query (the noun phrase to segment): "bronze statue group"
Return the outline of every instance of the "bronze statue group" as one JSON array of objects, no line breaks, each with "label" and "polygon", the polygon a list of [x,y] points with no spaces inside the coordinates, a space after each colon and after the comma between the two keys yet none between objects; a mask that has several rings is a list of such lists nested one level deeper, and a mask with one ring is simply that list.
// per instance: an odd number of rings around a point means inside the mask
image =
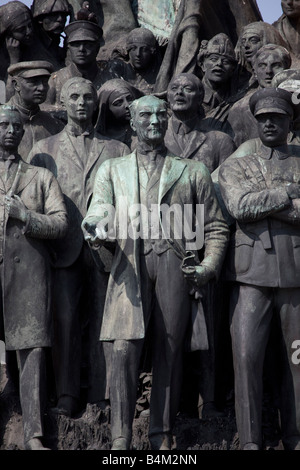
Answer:
[{"label": "bronze statue group", "polygon": [[[50,450],[45,444],[44,411],[49,405],[49,388],[53,387],[55,403],[50,412],[76,419],[88,403],[98,403],[110,409],[111,450],[130,450],[140,375],[146,372],[151,378],[148,441],[152,450],[174,450],[173,433],[177,414],[182,410],[197,411],[198,417],[222,416],[228,392],[234,390],[235,419],[241,450],[262,450],[266,447],[262,410],[266,383],[271,387],[272,405],[279,409],[282,449],[300,450],[300,365],[293,354],[300,335],[300,112],[300,0],[282,0],[283,15],[272,25],[263,21],[255,0],[197,1],[163,2],[157,23],[147,24],[150,5],[146,2],[117,1],[33,0],[31,8],[15,0],[0,6],[0,78],[6,85],[0,108],[0,289],[1,295],[0,338],[5,343],[7,380],[18,388],[22,412],[25,450]],[[173,18],[168,36],[158,27]],[[87,391],[83,397],[83,379]]]}]

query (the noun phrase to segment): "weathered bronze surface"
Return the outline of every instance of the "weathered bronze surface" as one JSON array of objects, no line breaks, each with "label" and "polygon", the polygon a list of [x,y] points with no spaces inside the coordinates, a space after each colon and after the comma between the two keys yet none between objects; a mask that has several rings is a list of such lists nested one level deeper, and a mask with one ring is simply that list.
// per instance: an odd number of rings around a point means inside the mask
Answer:
[{"label": "weathered bronze surface", "polygon": [[240,158],[230,158],[219,168],[219,186],[226,208],[235,221],[235,229],[230,244],[226,266],[226,278],[233,282],[231,297],[231,330],[235,376],[235,402],[237,426],[242,449],[261,449],[263,445],[262,422],[263,378],[263,367],[268,340],[274,320],[279,333],[278,343],[271,342],[274,357],[280,357],[279,373],[276,377],[280,384],[278,389],[283,443],[285,449],[298,449],[300,444],[299,399],[299,390],[298,370],[288,351],[299,325],[299,291],[300,273],[297,261],[297,240],[299,236],[299,157],[288,153],[287,139],[294,112],[291,94],[283,89],[265,88],[254,93],[249,101],[250,108],[257,122],[260,145],[256,152]]},{"label": "weathered bronze surface", "polygon": [[[264,21],[255,0],[32,0],[31,4],[13,0],[0,5],[0,103],[15,107],[19,111],[9,111],[9,122],[0,123],[1,145],[11,145],[14,140],[13,119],[22,121],[23,135],[11,155],[16,158],[0,166],[0,184],[4,189],[12,183],[10,172],[17,160],[22,162],[22,178],[29,177],[19,196],[25,205],[9,194],[3,206],[3,249],[0,253],[0,272],[4,308],[7,295],[13,294],[16,315],[23,304],[27,338],[36,338],[46,322],[43,344],[20,345],[13,342],[24,330],[11,323],[3,308],[6,356],[3,375],[7,380],[3,401],[10,399],[13,388],[21,399],[26,448],[173,449],[182,446],[193,448],[298,448],[300,434],[289,385],[283,384],[287,395],[282,408],[277,391],[282,379],[273,372],[273,356],[286,364],[298,398],[299,371],[279,349],[283,337],[290,352],[298,340],[298,285],[290,285],[290,279],[297,283],[298,154],[300,149],[299,0],[282,0],[283,15],[272,25]],[[269,288],[285,304],[290,320],[272,304],[262,303],[256,318],[263,316],[262,339],[257,334],[257,351],[267,349],[253,366],[251,348],[255,316],[243,314],[257,299],[257,282],[264,300]],[[18,415],[0,400],[0,449],[9,448],[11,432]],[[254,384],[254,369],[262,379],[248,407],[254,410],[252,431],[244,413],[248,394],[239,364],[244,360],[244,346],[251,364],[240,366]],[[47,438],[35,411],[40,409],[36,398],[44,393],[36,384],[43,371],[47,376]],[[188,233],[203,226],[204,246],[187,249]],[[197,445],[192,437],[191,415],[201,427],[207,418],[221,418],[222,424],[209,422],[210,429],[196,431]],[[19,252],[6,262],[19,238],[24,242],[25,263]],[[124,221],[131,226],[131,232],[107,238]],[[23,377],[31,373],[33,398],[29,401]],[[284,199],[274,211],[262,213],[265,204]],[[58,232],[50,227],[48,216],[63,223]],[[293,118],[286,114],[288,95],[293,101]],[[269,101],[268,118],[259,106],[266,97]],[[57,187],[59,211],[52,210],[53,195]],[[278,281],[274,286],[265,283],[264,271]],[[7,235],[12,220],[17,222],[19,232]],[[231,302],[236,303],[230,337]],[[226,436],[225,427],[237,425],[238,430]],[[44,241],[44,225],[54,239]],[[261,398],[268,407],[260,417]],[[19,279],[11,277],[12,266],[20,274]],[[251,241],[240,232],[246,225]],[[24,449],[23,436],[14,447]],[[206,444],[216,429],[215,443]],[[127,200],[131,211],[127,212],[121,204]],[[17,283],[23,287],[20,295],[15,295]],[[38,422],[38,431],[33,431],[30,422]],[[277,424],[279,408],[283,422]],[[228,282],[228,271],[236,272]],[[172,213],[176,206],[182,217]],[[195,226],[196,214],[202,222]],[[259,366],[266,360],[263,374]],[[272,328],[266,328],[272,316]],[[275,322],[280,318],[283,330]],[[203,203],[203,213],[196,212]]]}]

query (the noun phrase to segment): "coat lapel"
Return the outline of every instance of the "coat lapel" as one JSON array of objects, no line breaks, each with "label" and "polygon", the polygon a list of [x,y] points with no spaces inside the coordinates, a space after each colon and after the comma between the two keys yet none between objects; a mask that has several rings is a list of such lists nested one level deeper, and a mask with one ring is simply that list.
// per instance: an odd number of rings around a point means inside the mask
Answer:
[{"label": "coat lapel", "polygon": [[120,183],[120,187],[123,188],[122,195],[127,197],[127,201],[128,205],[136,204],[140,202],[139,193],[139,187],[138,170],[136,150],[129,155],[123,158],[122,162],[115,167],[118,173],[118,179]]},{"label": "coat lapel", "polygon": [[182,158],[192,158],[193,156],[198,150],[204,142],[206,139],[205,133],[201,132],[200,134],[198,131],[191,131],[188,135],[189,137],[188,142],[189,142],[182,155]]},{"label": "coat lapel", "polygon": [[[99,138],[93,137],[91,146],[88,157],[87,162],[84,169],[85,177],[89,174],[90,169],[93,167],[96,162],[98,162],[98,166],[102,163],[101,158],[101,154],[103,153],[104,147],[104,141],[97,139]],[[98,144],[102,144],[101,146]]]},{"label": "coat lapel", "polygon": [[9,191],[13,194],[18,194],[22,192],[26,186],[28,186],[38,172],[38,169],[31,165],[27,164],[24,162],[20,160],[17,172],[16,173],[13,183]]},{"label": "coat lapel", "polygon": [[[66,158],[70,159],[82,172],[83,169],[83,163],[78,153],[76,148],[74,146],[67,132],[66,131],[62,131],[60,141],[59,150],[62,155]],[[70,152],[70,148],[71,146],[71,150]]]},{"label": "coat lapel", "polygon": [[180,177],[185,168],[187,164],[179,157],[174,157],[166,156],[160,179],[159,194],[159,204],[165,195]]}]

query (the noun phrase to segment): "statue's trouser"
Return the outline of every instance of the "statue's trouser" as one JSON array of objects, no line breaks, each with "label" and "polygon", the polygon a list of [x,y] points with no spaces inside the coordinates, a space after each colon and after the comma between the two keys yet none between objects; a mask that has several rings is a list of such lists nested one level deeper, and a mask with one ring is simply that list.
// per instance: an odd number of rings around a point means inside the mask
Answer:
[{"label": "statue's trouser", "polygon": [[79,258],[72,266],[65,268],[60,268],[55,271],[55,285],[54,296],[55,302],[53,316],[53,344],[52,348],[55,380],[58,398],[65,394],[73,397],[79,399],[80,395],[81,350],[82,348],[81,342],[80,307],[84,274],[82,268],[82,260]]},{"label": "statue's trouser", "polygon": [[300,288],[283,288],[261,287],[236,283],[233,287],[231,299],[231,329],[235,382],[235,402],[237,426],[241,448],[246,444],[251,442],[256,444],[261,448],[262,442],[263,365],[273,317],[275,315],[280,334],[279,355],[281,364],[273,364],[274,369],[282,367],[280,388],[281,400],[280,410],[281,418],[282,438],[284,445],[288,448],[300,442],[300,366],[292,363],[293,352],[292,345],[295,340],[300,339]]},{"label": "statue's trouser", "polygon": [[46,386],[46,373],[45,352],[45,348],[29,348],[31,349],[17,350],[17,357],[19,366],[20,382],[20,400],[22,412],[24,435],[24,439],[25,445],[31,438],[39,438],[43,437],[43,418],[46,402],[47,391]]},{"label": "statue's trouser", "polygon": [[[188,323],[190,310],[190,299],[188,286],[184,278],[180,267],[181,261],[171,249],[159,255],[152,251],[145,256],[141,255],[140,263],[143,312],[146,327],[151,326],[151,338],[150,343],[152,358],[153,375],[150,408],[150,415],[149,436],[162,433],[166,434],[172,431],[178,409],[181,391],[182,365],[182,356],[184,341]],[[112,440],[121,437],[125,438],[129,444],[131,440],[133,419],[135,408],[140,361],[144,340],[115,340],[112,348],[104,342],[104,347],[110,361],[110,382],[111,426]]]}]

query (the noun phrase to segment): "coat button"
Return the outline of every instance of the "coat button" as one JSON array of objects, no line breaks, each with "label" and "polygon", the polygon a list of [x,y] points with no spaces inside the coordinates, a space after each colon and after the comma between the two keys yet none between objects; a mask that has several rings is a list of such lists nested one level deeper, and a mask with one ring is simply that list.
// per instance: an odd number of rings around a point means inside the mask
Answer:
[{"label": "coat button", "polygon": [[19,263],[20,262],[20,258],[18,257],[14,257],[14,262]]}]

